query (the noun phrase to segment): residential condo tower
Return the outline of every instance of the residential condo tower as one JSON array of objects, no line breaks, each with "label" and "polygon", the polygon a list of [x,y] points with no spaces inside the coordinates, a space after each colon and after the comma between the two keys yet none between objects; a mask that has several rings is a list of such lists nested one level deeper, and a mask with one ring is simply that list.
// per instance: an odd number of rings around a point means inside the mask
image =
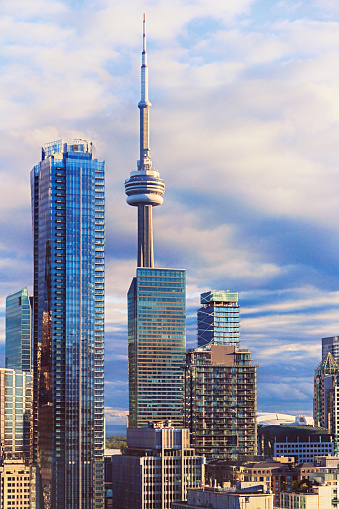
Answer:
[{"label": "residential condo tower", "polygon": [[32,207],[34,251],[34,277],[33,398],[32,473],[36,480],[36,490],[32,495],[32,509],[103,509],[104,505],[104,361],[103,357],[104,339],[104,163],[92,158],[92,144],[84,140],[76,140],[70,145],[59,140],[43,146],[42,161],[31,171]]}]

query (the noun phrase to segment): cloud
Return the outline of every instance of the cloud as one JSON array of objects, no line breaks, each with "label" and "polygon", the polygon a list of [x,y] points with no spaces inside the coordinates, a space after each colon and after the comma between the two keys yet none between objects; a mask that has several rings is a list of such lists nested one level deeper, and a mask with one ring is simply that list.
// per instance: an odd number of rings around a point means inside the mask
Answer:
[{"label": "cloud", "polygon": [[[196,339],[196,313],[200,293],[209,289],[239,290],[242,309],[242,344],[252,349],[254,361],[258,361],[259,405],[281,405],[280,411],[311,406],[311,391],[305,380],[312,380],[314,367],[320,359],[320,337],[338,333],[338,246],[339,182],[337,170],[339,125],[338,78],[336,68],[339,55],[337,8],[334,2],[280,2],[268,5],[255,1],[224,2],[203,0],[166,2],[160,0],[146,2],[150,73],[151,123],[151,150],[154,164],[167,184],[164,205],[154,210],[155,257],[157,265],[187,268],[188,296],[188,344],[194,346]],[[136,210],[125,203],[123,181],[136,166],[138,155],[138,111],[142,7],[135,1],[85,0],[80,9],[77,0],[52,1],[42,7],[41,0],[15,3],[3,0],[0,24],[0,132],[0,208],[0,262],[1,298],[24,286],[32,287],[32,254],[29,173],[40,157],[40,147],[47,141],[80,137],[94,140],[95,157],[106,160],[107,236],[106,280],[106,380],[117,386],[106,384],[108,408],[127,408],[127,365],[126,294],[136,267]],[[281,380],[270,387],[274,366],[279,368]],[[285,398],[288,385],[293,391],[294,403]],[[302,359],[308,357],[312,365],[302,367]]]}]

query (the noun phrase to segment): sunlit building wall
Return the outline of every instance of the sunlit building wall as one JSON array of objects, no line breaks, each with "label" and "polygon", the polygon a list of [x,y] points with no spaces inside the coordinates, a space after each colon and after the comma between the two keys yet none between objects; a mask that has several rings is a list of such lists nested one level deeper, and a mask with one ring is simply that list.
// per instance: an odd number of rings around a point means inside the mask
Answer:
[{"label": "sunlit building wall", "polygon": [[103,357],[104,337],[104,163],[92,157],[92,144],[84,140],[76,140],[70,145],[59,140],[42,147],[42,161],[31,171],[32,206],[34,253],[34,303],[33,316],[34,324],[33,357],[34,370],[33,441],[33,475],[36,479],[36,490],[32,500],[32,506],[38,509],[102,509],[104,501],[104,361]]}]

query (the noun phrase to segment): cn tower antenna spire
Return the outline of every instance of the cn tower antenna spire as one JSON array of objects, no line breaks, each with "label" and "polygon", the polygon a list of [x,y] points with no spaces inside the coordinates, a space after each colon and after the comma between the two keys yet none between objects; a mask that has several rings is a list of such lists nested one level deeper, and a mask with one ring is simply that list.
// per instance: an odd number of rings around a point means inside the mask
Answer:
[{"label": "cn tower antenna spire", "polygon": [[158,172],[152,169],[152,163],[150,153],[149,130],[149,111],[152,106],[148,98],[148,72],[146,42],[146,20],[144,13],[143,18],[143,43],[141,73],[141,97],[138,107],[140,111],[140,158],[137,162],[137,171],[131,172],[130,178],[125,181],[125,192],[127,196],[127,204],[138,207],[138,267],[154,267],[153,237],[152,218],[152,207],[163,204],[163,196],[165,189],[165,185]]}]

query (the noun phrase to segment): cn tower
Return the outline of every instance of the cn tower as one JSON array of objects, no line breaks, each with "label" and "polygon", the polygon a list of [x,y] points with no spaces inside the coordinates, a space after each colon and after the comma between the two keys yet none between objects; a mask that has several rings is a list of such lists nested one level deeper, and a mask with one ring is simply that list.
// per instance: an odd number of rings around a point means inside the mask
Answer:
[{"label": "cn tower", "polygon": [[140,112],[140,160],[137,161],[137,171],[131,171],[130,178],[125,181],[125,192],[127,196],[127,204],[138,207],[138,267],[154,268],[153,232],[152,223],[152,207],[163,204],[163,196],[165,189],[165,185],[158,172],[152,168],[152,163],[150,154],[149,131],[149,112],[151,104],[148,98],[148,73],[146,43],[146,23],[144,14],[143,21],[143,44],[141,74],[141,99],[138,105]]}]

